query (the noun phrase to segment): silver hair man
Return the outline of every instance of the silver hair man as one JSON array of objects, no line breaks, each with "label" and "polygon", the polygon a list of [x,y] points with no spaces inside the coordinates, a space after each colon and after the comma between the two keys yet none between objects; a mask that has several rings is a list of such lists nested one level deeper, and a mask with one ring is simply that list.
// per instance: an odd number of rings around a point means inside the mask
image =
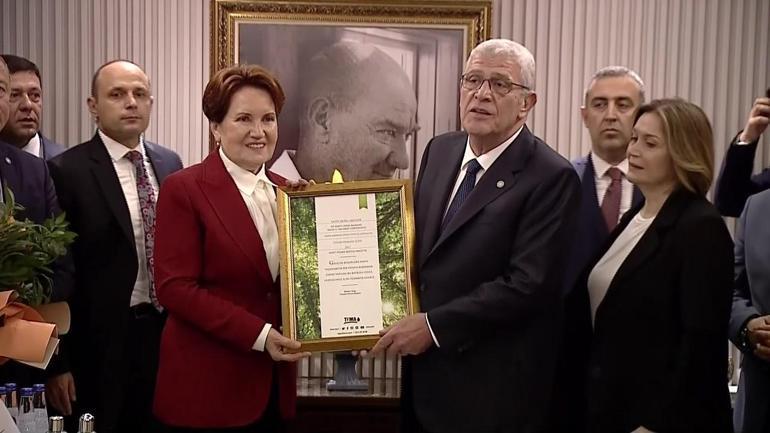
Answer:
[{"label": "silver hair man", "polygon": [[627,76],[636,83],[639,89],[640,99],[639,103],[644,103],[645,99],[645,85],[638,73],[633,70],[623,66],[612,65],[604,67],[596,71],[591,78],[588,85],[584,91],[584,101],[587,101],[588,94],[595,82],[603,78],[616,77],[622,77]]}]

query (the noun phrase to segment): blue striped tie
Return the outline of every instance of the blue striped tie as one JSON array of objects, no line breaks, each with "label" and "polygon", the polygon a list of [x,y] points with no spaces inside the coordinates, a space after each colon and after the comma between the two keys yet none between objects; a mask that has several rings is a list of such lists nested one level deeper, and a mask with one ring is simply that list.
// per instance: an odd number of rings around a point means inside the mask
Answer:
[{"label": "blue striped tie", "polygon": [[459,210],[466,199],[472,191],[476,183],[476,175],[481,168],[482,168],[476,159],[472,159],[467,163],[465,176],[462,181],[443,219],[441,229],[443,231],[450,221]]}]

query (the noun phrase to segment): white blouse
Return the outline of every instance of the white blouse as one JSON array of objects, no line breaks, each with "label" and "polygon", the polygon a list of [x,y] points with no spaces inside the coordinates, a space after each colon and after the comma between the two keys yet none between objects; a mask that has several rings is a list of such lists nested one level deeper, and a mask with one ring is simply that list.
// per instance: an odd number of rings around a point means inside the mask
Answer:
[{"label": "white blouse", "polygon": [[589,275],[588,282],[588,289],[590,301],[592,320],[593,324],[597,308],[602,301],[615,275],[622,264],[652,223],[655,217],[643,218],[640,211],[633,218],[626,227],[619,235],[604,255],[594,267]]}]

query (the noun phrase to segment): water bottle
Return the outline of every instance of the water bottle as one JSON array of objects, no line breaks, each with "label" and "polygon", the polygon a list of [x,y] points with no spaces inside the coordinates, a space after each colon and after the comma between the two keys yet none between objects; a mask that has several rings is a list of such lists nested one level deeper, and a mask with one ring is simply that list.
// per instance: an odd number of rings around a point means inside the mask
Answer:
[{"label": "water bottle", "polygon": [[35,432],[38,433],[43,433],[47,431],[48,427],[48,416],[45,392],[45,384],[35,384],[33,387],[34,393],[33,402],[34,410]]},{"label": "water bottle", "polygon": [[63,430],[64,426],[64,420],[62,416],[51,416],[48,421],[48,433],[67,433]]},{"label": "water bottle", "polygon": [[79,419],[78,433],[95,433],[94,426],[95,421],[94,420],[94,416],[88,413],[84,413]]},{"label": "water bottle", "polygon": [[16,383],[5,383],[6,391],[6,405],[11,416],[16,420],[18,416],[18,409],[17,388]]},{"label": "water bottle", "polygon": [[18,409],[17,425],[20,433],[35,433],[34,410],[33,399],[34,393],[33,388],[25,387],[21,389],[21,397]]}]

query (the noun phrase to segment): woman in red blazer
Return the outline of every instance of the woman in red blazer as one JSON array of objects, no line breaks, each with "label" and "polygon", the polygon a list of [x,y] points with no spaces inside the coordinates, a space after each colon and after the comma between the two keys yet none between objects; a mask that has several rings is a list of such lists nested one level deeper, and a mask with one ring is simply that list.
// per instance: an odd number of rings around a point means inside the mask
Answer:
[{"label": "woman in red blazer", "polygon": [[218,147],[203,162],[180,171],[166,179],[159,195],[154,256],[155,277],[158,299],[169,315],[162,335],[158,376],[154,404],[154,415],[172,432],[273,432],[285,429],[283,420],[294,415],[296,394],[296,361],[310,353],[289,354],[287,349],[299,349],[299,343],[284,337],[276,329],[282,321],[278,278],[278,248],[274,186],[266,175],[264,163],[271,158],[277,139],[277,117],[285,99],[281,86],[274,77],[258,66],[234,66],[217,72],[208,84],[203,97],[203,109]]}]

